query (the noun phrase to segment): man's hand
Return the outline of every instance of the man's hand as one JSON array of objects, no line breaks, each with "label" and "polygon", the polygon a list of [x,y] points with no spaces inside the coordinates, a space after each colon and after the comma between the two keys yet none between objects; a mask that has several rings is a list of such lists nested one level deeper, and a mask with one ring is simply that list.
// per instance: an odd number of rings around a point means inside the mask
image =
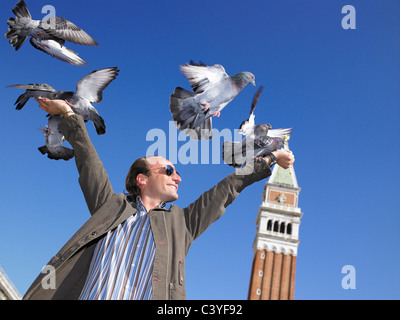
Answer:
[{"label": "man's hand", "polygon": [[[293,153],[289,150],[284,149],[280,149],[273,152],[271,152],[275,155],[277,162],[277,164],[281,166],[282,168],[287,169],[292,166],[295,160]],[[267,156],[263,159],[268,163],[266,164],[270,165],[271,158]]]},{"label": "man's hand", "polygon": [[62,115],[65,117],[73,113],[72,109],[72,105],[65,100],[58,100],[60,99],[51,100],[47,98],[39,98],[41,99],[36,99],[41,109],[42,109],[51,115],[58,115],[56,114]]}]

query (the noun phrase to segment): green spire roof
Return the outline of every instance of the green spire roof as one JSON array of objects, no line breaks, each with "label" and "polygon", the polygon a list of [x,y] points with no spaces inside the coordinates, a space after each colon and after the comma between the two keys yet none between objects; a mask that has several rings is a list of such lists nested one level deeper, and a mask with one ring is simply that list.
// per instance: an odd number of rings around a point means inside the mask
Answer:
[{"label": "green spire roof", "polygon": [[[276,164],[273,169],[271,176],[269,180],[269,183],[271,183],[284,186],[299,188],[293,165],[291,168],[285,169],[280,166]],[[289,149],[288,143],[287,141],[289,140],[289,136],[287,136],[284,149]]]},{"label": "green spire roof", "polygon": [[289,168],[290,169],[285,169],[276,164],[272,172],[271,176],[269,180],[269,183],[271,183],[279,185],[291,187],[298,188],[297,178],[296,177],[295,172],[293,167]]}]

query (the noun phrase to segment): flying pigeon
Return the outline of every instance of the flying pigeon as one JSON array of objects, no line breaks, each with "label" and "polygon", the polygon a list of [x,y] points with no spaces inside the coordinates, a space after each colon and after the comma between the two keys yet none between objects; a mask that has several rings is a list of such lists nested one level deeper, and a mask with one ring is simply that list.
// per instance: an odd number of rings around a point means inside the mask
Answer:
[{"label": "flying pigeon", "polygon": [[29,36],[31,45],[37,49],[42,51],[58,59],[74,65],[86,65],[86,62],[79,57],[77,53],[64,46],[65,40],[73,43],[91,46],[98,46],[98,43],[84,31],[73,23],[61,17],[52,17],[42,20],[33,20],[29,11],[24,1],[20,0],[12,10],[15,16],[8,19],[7,23],[9,27],[5,36],[13,47],[18,50]]},{"label": "flying pigeon", "polygon": [[245,162],[264,157],[268,154],[284,146],[293,128],[272,129],[270,124],[255,125],[254,121],[255,117],[254,112],[255,107],[263,87],[260,87],[253,99],[251,107],[249,119],[243,121],[239,128],[238,132],[245,136],[241,142],[233,142],[225,141],[223,144],[223,148],[222,157],[225,163],[237,168],[242,166]]},{"label": "flying pigeon", "polygon": [[65,140],[62,134],[58,129],[58,124],[62,121],[62,117],[58,115],[55,115],[50,117],[48,121],[48,125],[44,129],[42,128],[40,129],[43,133],[45,137],[45,145],[38,148],[38,149],[43,155],[47,154],[47,157],[50,159],[58,160],[62,159],[66,161],[70,159],[74,156],[74,151],[73,149],[62,146],[62,144]]},{"label": "flying pigeon", "polygon": [[177,86],[170,97],[170,110],[174,121],[178,129],[182,131],[186,129],[186,134],[196,140],[212,138],[212,117],[219,116],[222,109],[237,96],[248,83],[255,85],[255,78],[253,74],[249,72],[241,72],[233,76],[229,76],[222,65],[216,64],[209,66],[202,63],[197,64],[192,61],[188,64],[180,66],[180,70],[189,81],[194,92],[189,91]]},{"label": "flying pigeon", "polygon": [[16,110],[20,110],[31,97],[39,98],[38,97],[53,99],[67,100],[72,106],[73,111],[83,117],[84,121],[92,120],[98,134],[100,135],[106,133],[106,127],[103,119],[92,105],[92,103],[99,103],[102,99],[102,92],[116,77],[119,71],[117,67],[112,67],[93,71],[78,81],[76,87],[76,92],[68,91],[57,91],[52,87],[46,84],[14,85],[8,86],[10,87],[26,89],[25,93],[19,96],[15,104],[17,104]]}]

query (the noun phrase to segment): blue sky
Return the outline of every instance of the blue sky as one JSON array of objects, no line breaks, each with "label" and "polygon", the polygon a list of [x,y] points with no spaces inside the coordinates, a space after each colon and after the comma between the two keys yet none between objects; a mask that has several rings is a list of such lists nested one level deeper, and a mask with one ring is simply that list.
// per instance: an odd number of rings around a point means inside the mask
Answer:
[{"label": "blue sky", "polygon": [[[150,129],[160,129],[169,135],[169,96],[177,85],[189,89],[189,84],[179,71],[178,66],[191,60],[222,64],[229,75],[248,70],[255,74],[257,86],[265,86],[256,110],[256,122],[271,123],[273,127],[295,127],[289,144],[296,156],[295,169],[300,190],[299,204],[304,214],[301,222],[295,293],[295,299],[398,299],[400,295],[399,213],[398,196],[399,191],[400,51],[400,3],[396,0],[359,0],[202,1],[195,4],[189,1],[112,1],[99,0],[43,1],[26,1],[34,19],[43,19],[42,7],[49,4],[55,7],[57,15],[69,19],[89,33],[101,45],[95,48],[66,44],[89,64],[85,67],[78,67],[59,61],[36,50],[27,41],[17,53],[4,38],[0,43],[2,70],[0,77],[0,93],[2,97],[0,201],[0,264],[22,295],[42,268],[89,216],[78,182],[74,161],[54,161],[42,156],[37,148],[45,142],[38,128],[46,123],[45,114],[31,101],[19,112],[12,106],[22,91],[5,86],[17,83],[47,83],[59,90],[75,90],[76,81],[93,70],[117,65],[121,73],[104,92],[102,102],[96,107],[108,126],[106,135],[97,136],[92,124],[87,122],[88,131],[109,175],[115,191],[123,193],[125,176],[132,162],[145,154],[154,141],[145,141]],[[265,180],[247,188],[227,210],[226,214],[192,245],[186,261],[186,287],[188,299],[246,299],[252,262],[255,223]],[[213,164],[210,157],[210,164],[175,164],[183,178],[177,204],[183,208],[234,170],[221,162]],[[246,117],[256,88],[248,85],[214,122],[214,128],[234,130]],[[353,265],[356,271],[356,289],[344,290],[341,285],[344,265]],[[351,4],[356,10],[356,29],[342,29],[342,7]],[[0,19],[5,34],[16,0],[1,0]],[[178,150],[186,144],[187,140],[176,142]]]}]

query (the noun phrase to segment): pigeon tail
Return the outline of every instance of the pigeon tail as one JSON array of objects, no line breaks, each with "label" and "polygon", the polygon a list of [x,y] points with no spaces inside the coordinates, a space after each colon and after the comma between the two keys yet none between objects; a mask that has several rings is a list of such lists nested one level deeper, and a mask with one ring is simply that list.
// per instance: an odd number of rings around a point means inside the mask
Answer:
[{"label": "pigeon tail", "polygon": [[28,95],[25,93],[23,94],[21,94],[17,99],[15,103],[16,107],[16,110],[21,110],[25,105],[30,98],[30,96],[26,96]]},{"label": "pigeon tail", "polygon": [[212,139],[212,119],[207,114],[207,112],[198,112],[194,106],[187,100],[194,98],[196,94],[180,87],[176,87],[170,98],[170,110],[172,114],[172,117],[178,129],[182,131],[186,129],[186,134],[191,138],[196,140],[205,139]]},{"label": "pigeon tail", "polygon": [[19,31],[22,28],[17,22],[14,18],[10,18],[7,22],[9,26],[9,29],[5,36],[8,39],[10,39],[9,42],[15,49],[17,51],[27,39],[27,35],[21,35]]},{"label": "pigeon tail", "polygon": [[39,147],[38,149],[43,155],[47,153],[48,153],[49,150],[48,149],[46,145]]},{"label": "pigeon tail", "polygon": [[97,113],[93,113],[90,117],[90,120],[92,120],[95,127],[96,131],[98,135],[101,135],[106,133],[106,128],[104,119],[99,115]]},{"label": "pigeon tail", "polygon": [[59,160],[61,159],[67,161],[74,157],[74,150],[63,146],[59,146],[56,148],[51,148],[51,150],[45,145],[43,146],[38,148],[38,149],[43,155],[47,154],[48,159]]},{"label": "pigeon tail", "polygon": [[31,19],[31,15],[24,1],[20,0],[12,10],[16,17],[17,18],[9,18],[7,22],[9,27],[7,32],[4,36],[8,39],[10,39],[9,42],[17,51],[19,49],[28,37],[27,33],[21,30],[25,28],[27,22]]},{"label": "pigeon tail", "polygon": [[185,133],[192,139],[195,140],[207,139],[208,140],[212,139],[212,118],[206,118],[200,125],[199,127],[193,129],[189,128],[187,128]]},{"label": "pigeon tail", "polygon": [[27,18],[31,19],[31,15],[26,5],[26,3],[22,0],[20,0],[15,6],[12,10],[16,17],[19,18]]}]

